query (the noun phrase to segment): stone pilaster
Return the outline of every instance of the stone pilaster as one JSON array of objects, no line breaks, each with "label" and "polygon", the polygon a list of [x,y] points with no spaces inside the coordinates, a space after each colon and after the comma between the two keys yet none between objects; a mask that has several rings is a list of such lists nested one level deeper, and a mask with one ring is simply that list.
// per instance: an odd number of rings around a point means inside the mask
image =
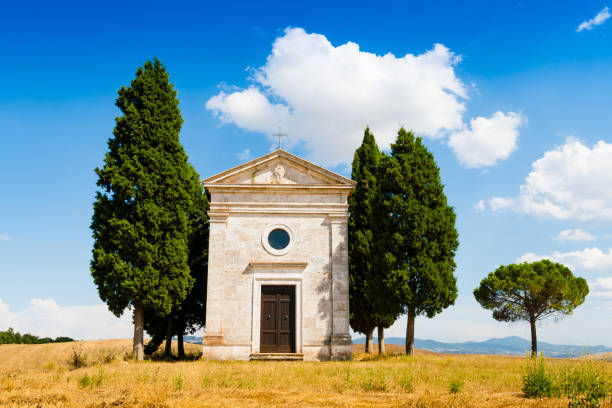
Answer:
[{"label": "stone pilaster", "polygon": [[350,337],[349,318],[348,255],[348,214],[330,214],[331,242],[331,250],[332,290],[332,325],[331,348],[332,359],[345,359],[350,358],[352,351],[352,342]]},{"label": "stone pilaster", "polygon": [[225,276],[225,247],[228,213],[212,212],[208,213],[210,221],[209,255],[208,264],[207,297],[205,334],[203,340],[203,354],[205,358],[220,359],[224,359],[224,354],[223,318],[224,308],[224,298],[225,290],[224,286]]}]

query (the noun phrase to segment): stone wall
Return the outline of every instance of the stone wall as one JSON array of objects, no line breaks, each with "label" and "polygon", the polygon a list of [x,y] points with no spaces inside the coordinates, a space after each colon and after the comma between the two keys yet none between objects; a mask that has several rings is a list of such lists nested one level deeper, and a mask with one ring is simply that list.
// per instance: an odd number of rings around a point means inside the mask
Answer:
[{"label": "stone wall", "polygon": [[[348,207],[347,198],[353,186],[328,184],[305,185],[293,183],[267,184],[233,184],[245,178],[238,173],[232,175],[231,185],[227,180],[204,184],[211,195],[210,206],[211,232],[210,236],[206,335],[204,339],[204,355],[208,358],[229,359],[246,359],[259,351],[260,285],[296,285],[296,353],[303,353],[305,359],[345,358],[350,356],[351,346],[349,331],[347,228]],[[270,251],[263,243],[271,227],[280,225],[291,233],[290,250],[280,255]],[[276,161],[267,161],[264,168],[273,169],[282,164],[284,174],[304,174],[321,184],[322,177],[315,166],[307,171],[280,156]],[[292,176],[302,182],[307,178]]]}]

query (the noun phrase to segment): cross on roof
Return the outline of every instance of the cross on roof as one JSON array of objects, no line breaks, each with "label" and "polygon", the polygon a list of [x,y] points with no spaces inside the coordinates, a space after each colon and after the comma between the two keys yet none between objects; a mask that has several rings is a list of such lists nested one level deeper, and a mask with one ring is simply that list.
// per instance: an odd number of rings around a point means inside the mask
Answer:
[{"label": "cross on roof", "polygon": [[278,133],[273,134],[273,136],[278,137],[278,149],[282,149],[282,145],[281,140],[282,137],[288,137],[288,134],[282,132],[280,126],[279,129],[277,132]]}]

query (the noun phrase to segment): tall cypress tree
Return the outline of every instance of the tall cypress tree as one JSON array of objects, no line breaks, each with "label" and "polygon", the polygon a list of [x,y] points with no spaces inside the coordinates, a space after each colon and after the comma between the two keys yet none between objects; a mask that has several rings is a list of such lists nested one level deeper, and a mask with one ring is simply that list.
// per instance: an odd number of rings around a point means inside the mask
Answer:
[{"label": "tall cypress tree", "polygon": [[385,299],[388,308],[400,304],[408,315],[406,335],[406,354],[412,354],[414,342],[414,321],[417,314],[432,317],[454,303],[457,296],[454,255],[458,246],[458,234],[455,228],[455,214],[453,208],[448,205],[440,178],[439,171],[433,156],[422,143],[422,139],[401,128],[398,133],[397,141],[391,147],[391,156],[383,161],[379,178],[380,194],[375,219],[381,232],[376,242],[381,267],[385,269],[383,276],[388,290]]},{"label": "tall cypress tree", "polygon": [[209,226],[207,214],[208,202],[206,195],[202,193],[199,197],[201,204],[197,206],[192,218],[192,228],[189,238],[189,263],[191,274],[195,282],[191,290],[180,306],[173,308],[172,313],[165,317],[157,315],[154,310],[145,309],[145,330],[151,336],[151,340],[145,347],[145,354],[153,354],[165,339],[166,343],[166,356],[170,357],[170,343],[172,336],[176,335],[178,340],[178,357],[181,359],[185,357],[183,342],[184,334],[191,334],[205,325],[206,307],[206,295],[208,254]]},{"label": "tall cypress tree", "polygon": [[350,324],[354,331],[366,334],[366,351],[371,351],[373,331],[378,325],[379,329],[378,341],[379,345],[379,351],[384,352],[383,328],[389,327],[395,320],[397,313],[385,313],[385,310],[377,308],[377,298],[384,295],[383,286],[380,281],[381,276],[373,258],[374,241],[379,236],[373,230],[372,214],[373,204],[378,198],[378,187],[377,176],[382,155],[369,128],[365,129],[362,145],[355,152],[352,167],[352,179],[357,183],[355,189],[349,198],[349,205],[350,217],[348,222],[349,236],[349,278]]},{"label": "tall cypress tree", "polygon": [[348,248],[349,254],[349,276],[350,324],[354,331],[366,334],[366,352],[370,351],[373,331],[377,323],[373,304],[369,300],[367,294],[367,284],[368,276],[371,266],[371,248],[373,235],[370,227],[371,207],[371,201],[375,198],[376,174],[380,157],[380,153],[373,136],[366,127],[362,144],[355,152],[353,161],[351,178],[357,183],[353,192],[349,198],[349,207],[350,217],[348,221],[349,244]]},{"label": "tall cypress tree", "polygon": [[188,162],[188,158],[179,140],[182,119],[178,105],[177,92],[169,81],[169,75],[158,59],[154,59],[138,69],[130,86],[119,89],[116,104],[123,114],[116,119],[116,125],[108,144],[109,150],[105,157],[103,167],[95,170],[98,176],[97,186],[103,191],[97,191],[91,228],[94,240],[91,272],[101,298],[115,315],[120,316],[128,306],[134,312],[134,356],[140,361],[143,357],[143,341],[144,307],[162,316],[167,315],[185,299],[193,284],[188,262],[189,252],[188,240],[194,217],[198,217],[202,191],[198,175]]}]

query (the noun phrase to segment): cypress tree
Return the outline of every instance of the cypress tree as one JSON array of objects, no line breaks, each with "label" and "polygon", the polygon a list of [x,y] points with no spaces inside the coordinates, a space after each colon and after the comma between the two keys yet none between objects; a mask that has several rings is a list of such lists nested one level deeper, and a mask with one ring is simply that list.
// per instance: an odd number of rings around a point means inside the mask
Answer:
[{"label": "cypress tree", "polygon": [[384,353],[383,328],[389,327],[395,320],[396,314],[385,314],[383,310],[378,310],[376,306],[378,297],[385,294],[380,291],[383,286],[379,284],[380,275],[373,258],[374,241],[378,235],[373,231],[372,212],[373,204],[378,198],[378,187],[377,176],[381,157],[381,153],[369,128],[365,129],[362,145],[355,151],[352,167],[352,179],[357,183],[353,192],[349,198],[349,205],[350,217],[348,221],[349,239],[349,278],[350,322],[352,329],[366,335],[366,352],[372,351],[372,338],[374,328],[379,327],[379,352]]},{"label": "cypress tree", "polygon": [[351,178],[357,183],[353,192],[349,198],[349,208],[350,216],[348,221],[349,245],[349,278],[350,324],[354,331],[366,334],[365,350],[369,352],[372,345],[372,334],[376,324],[375,312],[372,302],[368,301],[367,292],[367,279],[371,265],[370,257],[372,240],[372,232],[369,225],[371,200],[374,198],[376,182],[376,173],[380,157],[380,153],[373,136],[366,127],[362,144],[355,152],[353,161]]},{"label": "cypress tree", "polygon": [[[206,307],[206,297],[209,227],[207,215],[208,203],[207,197],[203,193],[200,197],[202,203],[196,207],[200,214],[195,213],[192,222],[192,229],[189,239],[189,263],[191,274],[195,282],[190,292],[180,306],[173,309],[171,315],[164,317],[157,316],[153,310],[145,309],[145,330],[152,338],[145,348],[145,354],[149,355],[155,352],[165,339],[169,347],[171,337],[176,335],[178,342],[178,355],[179,359],[185,358],[183,340],[184,334],[192,334],[205,325]],[[170,357],[170,349],[168,346],[165,351],[166,357]],[[168,334],[168,326],[172,328]],[[170,325],[167,320],[171,319]]]},{"label": "cypress tree", "polygon": [[423,144],[421,138],[416,138],[413,133],[400,128],[396,142],[391,146],[391,156],[382,160],[379,180],[380,192],[375,219],[378,223],[377,258],[383,271],[381,280],[387,289],[381,309],[390,311],[399,306],[408,314],[406,337],[406,354],[412,354],[414,342],[414,320],[417,315],[424,315],[430,318],[454,303],[457,296],[454,255],[458,246],[458,234],[455,228],[455,214],[453,208],[448,205],[440,178],[439,171],[433,156]]},{"label": "cypress tree", "polygon": [[98,176],[97,186],[102,190],[96,193],[92,223],[94,243],[91,272],[101,298],[115,315],[120,316],[128,306],[134,312],[134,357],[140,361],[143,357],[144,308],[150,309],[160,316],[167,316],[184,301],[194,282],[189,269],[189,237],[194,217],[200,217],[202,186],[179,140],[182,119],[178,105],[177,92],[169,81],[169,75],[159,60],[155,59],[138,68],[130,86],[119,89],[116,104],[122,115],[116,119],[116,125],[108,144],[109,150],[105,157],[103,166],[95,170]]}]

